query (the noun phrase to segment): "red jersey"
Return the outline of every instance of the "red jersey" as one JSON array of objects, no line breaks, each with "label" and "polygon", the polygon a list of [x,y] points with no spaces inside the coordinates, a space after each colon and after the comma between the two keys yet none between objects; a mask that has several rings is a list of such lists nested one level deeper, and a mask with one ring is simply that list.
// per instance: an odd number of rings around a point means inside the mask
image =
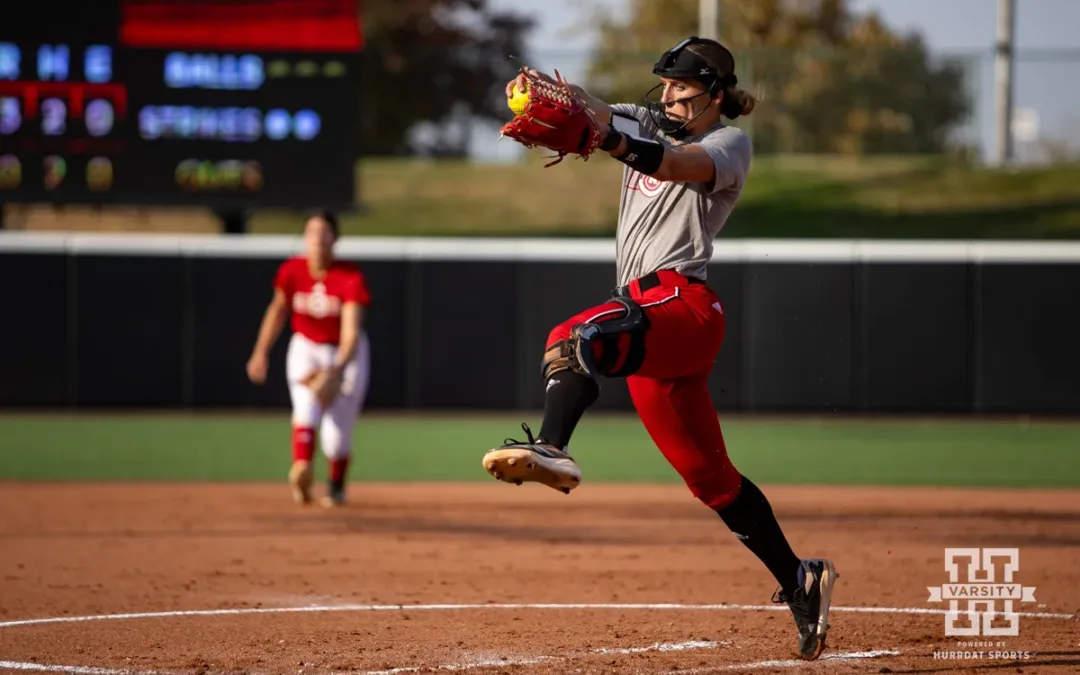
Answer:
[{"label": "red jersey", "polygon": [[370,304],[370,296],[363,275],[358,267],[351,262],[335,261],[321,280],[312,278],[306,258],[296,257],[287,260],[279,267],[273,285],[283,292],[292,311],[291,329],[315,342],[335,344],[340,342],[342,306],[346,303],[354,301],[365,308]]}]

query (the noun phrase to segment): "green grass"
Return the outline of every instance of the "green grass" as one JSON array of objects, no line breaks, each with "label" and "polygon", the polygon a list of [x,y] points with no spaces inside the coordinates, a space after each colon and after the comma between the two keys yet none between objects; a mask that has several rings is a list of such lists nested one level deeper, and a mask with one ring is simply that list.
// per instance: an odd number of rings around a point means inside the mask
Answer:
[{"label": "green grass", "polygon": [[[965,166],[940,157],[831,157],[770,156],[756,159],[748,186],[721,237],[983,238],[1080,238],[1080,164],[1003,170]],[[365,160],[358,171],[360,200],[368,211],[343,218],[343,230],[352,235],[609,236],[615,230],[622,165],[599,155],[585,162],[572,158],[545,170],[538,150],[525,163],[509,165],[471,164],[461,161]],[[300,214],[265,209],[254,214],[251,228],[258,233],[296,233]]]},{"label": "green grass", "polygon": [[[738,469],[764,483],[805,483],[1049,487],[1080,487],[1080,424],[990,421],[816,419],[808,418],[722,418],[730,453]],[[0,415],[0,480],[45,480],[281,481],[290,460],[288,416],[89,415],[9,415]],[[482,452],[507,436],[521,436],[516,415],[403,416],[373,414],[362,418],[355,433],[355,480],[490,480],[479,465]],[[653,446],[636,417],[599,414],[585,418],[572,445],[589,482],[679,482],[679,478]],[[526,417],[537,427],[534,414]]]}]

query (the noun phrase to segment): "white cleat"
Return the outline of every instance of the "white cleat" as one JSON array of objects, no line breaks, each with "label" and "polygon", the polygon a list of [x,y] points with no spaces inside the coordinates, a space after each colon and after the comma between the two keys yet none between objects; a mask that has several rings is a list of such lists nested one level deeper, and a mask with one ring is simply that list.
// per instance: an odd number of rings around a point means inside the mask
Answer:
[{"label": "white cleat", "polygon": [[581,483],[582,476],[580,468],[576,462],[568,453],[549,444],[536,441],[527,425],[521,425],[528,436],[528,442],[519,442],[508,438],[503,446],[490,450],[483,458],[483,467],[496,479],[521,486],[525,482],[537,482],[567,494]]}]

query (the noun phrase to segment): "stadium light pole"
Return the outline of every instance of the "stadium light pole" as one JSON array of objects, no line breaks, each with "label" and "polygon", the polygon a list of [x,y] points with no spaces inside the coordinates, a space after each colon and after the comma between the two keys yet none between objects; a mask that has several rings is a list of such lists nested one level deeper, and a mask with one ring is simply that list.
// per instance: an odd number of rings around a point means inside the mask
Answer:
[{"label": "stadium light pole", "polygon": [[995,49],[996,138],[995,161],[996,166],[1004,166],[1013,160],[1012,120],[1013,114],[1013,80],[1015,21],[1015,0],[998,0],[997,35]]},{"label": "stadium light pole", "polygon": [[699,0],[698,36],[707,39],[719,40],[719,27],[721,11],[721,4],[722,0]]}]

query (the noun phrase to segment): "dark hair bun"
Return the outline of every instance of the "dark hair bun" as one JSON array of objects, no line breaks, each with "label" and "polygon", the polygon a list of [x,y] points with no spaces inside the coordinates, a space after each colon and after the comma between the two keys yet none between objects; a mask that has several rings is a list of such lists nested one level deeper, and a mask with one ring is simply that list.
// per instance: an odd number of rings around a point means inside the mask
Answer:
[{"label": "dark hair bun", "polygon": [[339,234],[339,223],[336,214],[331,211],[326,209],[322,209],[314,212],[309,215],[307,220],[318,218],[324,221],[331,230],[335,238],[338,238]]}]

